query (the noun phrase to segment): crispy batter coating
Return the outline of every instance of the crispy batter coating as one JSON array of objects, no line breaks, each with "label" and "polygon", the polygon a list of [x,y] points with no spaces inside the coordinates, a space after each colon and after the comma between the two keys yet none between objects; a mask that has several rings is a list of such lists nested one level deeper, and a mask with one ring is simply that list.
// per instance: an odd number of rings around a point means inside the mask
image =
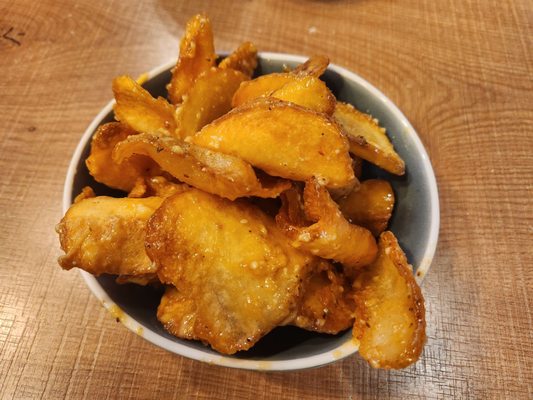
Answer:
[{"label": "crispy batter coating", "polygon": [[344,133],[349,140],[350,144],[350,152],[396,175],[403,175],[405,172],[405,163],[394,149],[392,144],[387,136],[384,128],[380,127],[374,118],[355,109],[352,105],[346,103],[338,102],[332,117],[340,124]]},{"label": "crispy batter coating", "polygon": [[292,74],[303,76],[313,76],[317,78],[321,76],[326,70],[329,64],[329,57],[321,55],[316,55],[309,58],[308,60],[291,71]]},{"label": "crispy batter coating", "polygon": [[120,165],[113,161],[112,154],[115,145],[130,136],[138,133],[122,123],[112,122],[100,126],[94,135],[91,142],[91,152],[89,156],[86,160],[86,165],[90,173],[96,181],[104,184],[110,187],[130,192],[138,182],[138,180],[148,176],[160,174],[161,170],[156,163],[147,157],[139,155],[130,158],[124,163]]},{"label": "crispy batter coating", "polygon": [[128,197],[135,198],[150,197],[154,196],[164,198],[169,197],[174,194],[184,191],[189,190],[190,186],[184,183],[175,182],[173,177],[168,178],[164,176],[155,176],[149,178],[137,180],[135,187],[128,193]]},{"label": "crispy batter coating", "polygon": [[260,76],[252,80],[243,82],[235,93],[232,100],[232,106],[237,107],[260,97],[268,97],[274,92],[295,79],[295,76],[289,73],[274,73]]},{"label": "crispy batter coating", "polygon": [[198,145],[239,157],[271,175],[299,181],[304,181],[314,176],[318,177],[330,188],[351,186],[356,181],[348,151],[348,144],[337,125],[324,114],[315,112],[293,104],[266,97],[244,105],[235,109],[205,127],[191,138]]},{"label": "crispy batter coating", "polygon": [[304,285],[302,299],[300,303],[297,316],[291,324],[307,330],[323,333],[336,334],[349,328],[353,325],[355,308],[351,286],[348,280],[343,274],[337,271],[330,262],[322,261],[319,266],[312,274],[310,278]]},{"label": "crispy batter coating", "polygon": [[358,190],[354,190],[346,197],[338,200],[339,207],[344,216],[351,222],[369,229],[376,237],[386,229],[392,214],[395,202],[395,198],[393,190],[389,182],[381,179],[370,179],[362,182]]},{"label": "crispy batter coating", "polygon": [[191,87],[177,111],[176,118],[178,122],[178,129],[179,135],[183,138],[190,136],[212,121],[230,111],[232,98],[241,83],[249,78],[244,73],[230,69],[223,69],[212,67],[212,68],[200,74]]},{"label": "crispy batter coating", "polygon": [[277,224],[290,239],[293,246],[310,252],[323,258],[336,260],[344,265],[346,275],[352,276],[355,270],[370,263],[375,259],[377,252],[376,242],[370,231],[357,225],[350,224],[342,215],[337,205],[331,198],[327,190],[314,178],[306,183],[303,195],[303,206],[299,192],[294,188],[282,194],[282,207],[276,218]]},{"label": "crispy batter coating", "polygon": [[73,203],[77,203],[85,199],[96,197],[96,196],[93,189],[91,187],[87,186],[86,186],[84,187],[83,187],[81,192],[76,196],[73,202]]},{"label": "crispy batter coating", "polygon": [[162,169],[181,181],[200,189],[232,200],[241,197],[249,196],[266,197],[276,197],[291,185],[289,181],[277,179],[267,179],[260,181],[250,164],[236,157],[214,151],[167,136],[160,137],[148,134],[139,134],[128,138],[115,146],[113,157],[116,162],[120,163],[135,154],[148,156],[160,165]]},{"label": "crispy batter coating", "polygon": [[318,78],[311,75],[301,75],[290,73],[280,73],[261,76],[251,81],[243,83],[235,93],[232,103],[235,108],[260,97],[270,97],[293,103],[311,110],[331,115],[335,108],[336,100],[334,96],[324,83]]},{"label": "crispy batter coating", "polygon": [[110,274],[139,275],[155,272],[155,266],[149,259],[144,251],[145,228],[147,222],[155,210],[161,204],[162,199],[155,197],[141,199],[121,198],[114,198],[101,196],[86,199],[72,205],[56,228],[59,235],[61,247],[66,254],[60,257],[58,261],[61,267],[68,270],[75,267],[80,268],[97,276],[104,273]]},{"label": "crispy batter coating", "polygon": [[315,111],[324,113],[328,115],[332,114],[335,108],[336,100],[334,96],[323,81],[311,75],[298,76],[292,75],[294,79],[273,92],[270,96],[271,97],[290,102]]},{"label": "crispy batter coating", "polygon": [[186,296],[185,292],[180,292],[175,286],[167,286],[163,295],[159,306],[157,310],[157,317],[167,331],[177,337],[192,340],[199,340],[195,333],[195,325],[197,312],[197,308],[194,299]]},{"label": "crispy batter coating", "polygon": [[396,369],[403,368],[417,361],[421,353],[426,339],[425,330],[426,325],[424,301],[421,291],[414,278],[411,267],[408,263],[404,254],[392,232],[387,231],[380,234],[379,245],[379,254],[377,260],[363,270],[354,283],[356,304],[356,320],[353,330],[354,337],[360,341],[359,353],[373,368]]},{"label": "crispy batter coating", "polygon": [[262,213],[259,209],[243,201],[232,202],[198,190],[192,189],[166,199],[147,224],[146,249],[149,256],[158,267],[158,276],[163,283],[172,284],[197,306],[191,334],[209,344],[219,352],[230,354],[250,348],[264,335],[276,326],[293,319],[297,308],[301,284],[316,259],[293,248],[271,218]]},{"label": "crispy batter coating", "polygon": [[[330,113],[332,112],[331,97],[333,97],[323,82],[318,79],[325,71],[329,63],[329,58],[322,56],[314,56],[290,72],[274,73],[260,76],[255,79],[242,83],[238,90],[234,94],[232,102],[233,107],[237,107],[260,97],[268,97],[287,84],[292,85],[284,91],[273,97],[292,102],[313,109],[320,108],[325,109]],[[312,99],[306,99],[304,94],[300,92],[305,88],[305,83],[311,85],[309,92]]]},{"label": "crispy batter coating", "polygon": [[121,76],[113,79],[113,91],[116,102],[114,109],[116,119],[124,123],[136,131],[157,134],[174,135],[176,130],[175,113],[174,107],[163,98],[160,97],[156,99],[146,90],[130,77],[126,76]]},{"label": "crispy batter coating", "polygon": [[172,104],[177,104],[182,102],[183,96],[187,94],[190,89],[199,75],[214,66],[217,58],[214,47],[214,42],[212,29],[209,17],[199,14],[189,20],[186,26],[184,35],[181,41],[179,57],[176,65],[172,72],[171,82],[167,85],[168,95]]},{"label": "crispy batter coating", "polygon": [[242,72],[250,78],[253,74],[254,71],[257,66],[257,50],[254,44],[250,42],[244,42],[232,53],[221,61],[218,68],[225,69],[231,69]]}]

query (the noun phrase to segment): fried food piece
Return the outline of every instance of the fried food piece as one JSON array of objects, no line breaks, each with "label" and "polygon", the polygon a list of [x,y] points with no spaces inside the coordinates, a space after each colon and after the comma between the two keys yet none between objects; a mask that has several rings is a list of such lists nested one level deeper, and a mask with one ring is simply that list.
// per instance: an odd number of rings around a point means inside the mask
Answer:
[{"label": "fried food piece", "polygon": [[190,19],[187,23],[184,35],[181,41],[179,57],[176,65],[172,72],[171,80],[167,87],[169,100],[173,104],[178,104],[182,102],[184,94],[186,95],[200,74],[208,70],[215,65],[217,57],[215,53],[213,34],[209,17],[199,14]]},{"label": "fried food piece", "polygon": [[392,232],[387,231],[380,234],[379,245],[379,253],[376,261],[364,269],[354,282],[356,305],[356,320],[353,330],[354,337],[360,341],[359,353],[373,368],[396,369],[403,368],[417,361],[421,353],[426,339],[425,330],[425,312],[424,301],[421,291],[414,278],[411,267],[408,263],[404,254]]},{"label": "fried food piece", "polygon": [[[260,97],[268,97],[287,84],[296,82],[304,78],[309,77],[319,78],[325,71],[329,63],[329,58],[322,56],[314,56],[290,72],[274,73],[260,76],[250,81],[243,82],[239,88],[235,93],[232,103],[233,107],[239,106]],[[320,85],[314,81],[315,88],[312,90],[324,96],[324,89],[318,86]],[[287,99],[282,100],[292,101],[299,105],[298,100],[305,100],[305,96],[301,95],[297,96],[293,96],[295,100]],[[329,100],[329,93],[325,95]]]},{"label": "fried food piece", "polygon": [[155,210],[161,204],[162,199],[154,197],[140,199],[122,198],[114,198],[101,196],[83,200],[71,206],[56,228],[59,235],[61,247],[66,254],[59,257],[58,261],[61,267],[67,270],[77,267],[97,276],[101,274],[138,275],[155,272],[155,267],[146,254],[144,249],[145,227],[148,220]]},{"label": "fried food piece", "polygon": [[244,42],[232,53],[221,61],[218,68],[225,69],[231,69],[242,72],[250,78],[253,74],[254,71],[257,66],[257,50],[254,44],[250,42]]},{"label": "fried food piece", "polygon": [[168,136],[163,137],[147,134],[141,134],[130,137],[116,146],[113,153],[113,158],[118,164],[135,154],[148,156],[160,165],[162,169],[181,181],[200,189],[233,200],[239,197],[251,196],[264,197],[276,197],[283,191],[291,186],[289,181],[276,179],[260,181],[256,175],[251,165],[236,157],[212,151],[208,149],[184,142]]},{"label": "fried food piece", "polygon": [[163,176],[156,176],[138,180],[135,186],[129,194],[128,197],[133,198],[138,198],[155,196],[164,198],[169,197],[174,194],[183,192],[190,189],[190,186],[184,183],[178,183],[168,179]]},{"label": "fried food piece", "polygon": [[[272,75],[262,76],[251,81],[249,85],[241,85],[233,98],[233,106],[236,107],[251,101],[259,97],[270,97],[293,103],[311,110],[331,115],[335,108],[336,100],[334,96],[322,80],[310,75],[297,75],[290,73],[284,74],[275,74],[274,78],[264,78]],[[283,82],[281,86],[273,90],[264,91],[265,87],[270,89],[268,85],[274,85],[277,87],[276,81]],[[252,82],[257,81],[257,84]]]},{"label": "fried food piece", "polygon": [[146,90],[130,77],[126,76],[121,76],[114,79],[112,87],[116,102],[114,109],[116,119],[124,123],[136,131],[157,134],[174,135],[176,128],[176,123],[174,117],[175,111],[173,106],[168,103],[165,99],[160,97],[156,99]]},{"label": "fried food piece", "polygon": [[324,261],[320,265],[312,274],[308,282],[304,283],[302,300],[299,307],[297,316],[291,324],[304,329],[321,333],[336,334],[349,328],[353,325],[355,307],[351,288],[349,283],[342,273],[337,272],[335,268],[331,263]]},{"label": "fried food piece", "polygon": [[157,318],[168,332],[177,337],[192,340],[199,340],[195,333],[196,312],[197,308],[194,301],[183,293],[173,286],[167,286],[164,295],[162,296],[160,304],[157,310]]},{"label": "fried food piece", "polygon": [[181,193],[190,189],[190,186],[186,184],[173,182],[169,180],[162,176],[156,176],[158,177],[153,177],[147,180],[148,192],[149,196],[155,196],[165,198],[177,193]]},{"label": "fried food piece", "polygon": [[362,182],[358,190],[353,190],[347,197],[342,198],[338,201],[339,207],[344,216],[352,223],[362,226],[370,230],[376,237],[386,229],[392,214],[395,202],[395,198],[393,190],[389,182],[379,179],[370,179]]},{"label": "fried food piece", "polygon": [[204,126],[230,111],[232,98],[241,83],[249,78],[244,73],[230,69],[219,69],[213,67],[200,75],[193,84],[184,100],[182,104],[178,109],[176,117],[178,124],[179,135],[183,138],[192,135],[198,131]]},{"label": "fried food piece", "polygon": [[233,96],[232,105],[233,107],[237,107],[249,102],[260,97],[268,97],[274,92],[295,79],[295,75],[288,73],[273,73],[271,74],[263,75],[249,81],[243,82]]},{"label": "fried food piece", "polygon": [[148,188],[146,182],[144,178],[138,178],[135,182],[133,187],[129,192],[127,197],[130,198],[136,198],[149,197],[145,195],[148,193]]},{"label": "fried food piece", "polygon": [[315,111],[324,113],[328,115],[332,114],[335,108],[336,100],[334,96],[322,80],[310,75],[308,76],[295,76],[294,79],[272,93],[271,97],[290,102]]},{"label": "fried food piece", "polygon": [[291,72],[292,74],[302,76],[313,76],[317,78],[321,76],[326,70],[329,64],[329,57],[320,55],[316,55],[311,57],[304,63],[298,66],[293,70]]},{"label": "fried food piece", "polygon": [[396,175],[403,175],[405,172],[405,163],[394,149],[392,144],[386,134],[385,129],[379,126],[376,120],[369,115],[356,110],[352,105],[345,103],[337,102],[333,117],[341,126],[350,143],[350,152]]},{"label": "fried food piece", "polygon": [[126,125],[122,123],[112,122],[100,126],[94,135],[91,142],[91,152],[89,156],[86,160],[86,165],[90,173],[96,181],[104,184],[110,187],[130,192],[134,187],[139,179],[160,173],[160,167],[149,158],[144,156],[135,156],[120,165],[113,161],[112,156],[112,152],[116,144],[137,133]]},{"label": "fried food piece", "polygon": [[282,206],[276,218],[277,224],[291,240],[291,244],[296,248],[300,248],[320,257],[337,261],[343,264],[345,273],[351,277],[358,268],[369,264],[375,259],[377,252],[376,242],[370,231],[357,225],[350,224],[342,215],[337,205],[331,198],[327,190],[314,178],[306,182],[303,197],[303,204],[299,193],[296,189],[292,189],[282,194]]},{"label": "fried food piece", "polygon": [[267,98],[254,101],[236,109],[206,126],[191,138],[195,144],[241,158],[271,175],[300,181],[304,181],[314,176],[320,178],[328,188],[338,188],[353,185],[356,181],[348,151],[348,143],[341,133],[337,125],[324,115],[283,101]]},{"label": "fried food piece", "polygon": [[195,189],[191,189],[166,199],[147,224],[146,250],[150,258],[158,267],[158,276],[163,283],[173,285],[195,303],[196,310],[190,336],[196,337],[205,342],[221,353],[230,354],[250,348],[263,336],[276,326],[293,319],[298,305],[300,286],[316,259],[293,248],[271,218],[262,213],[259,209],[242,200],[233,202]]},{"label": "fried food piece", "polygon": [[93,189],[91,187],[87,186],[86,186],[84,187],[83,187],[81,192],[76,196],[73,202],[73,203],[77,203],[85,199],[92,198],[96,196]]}]

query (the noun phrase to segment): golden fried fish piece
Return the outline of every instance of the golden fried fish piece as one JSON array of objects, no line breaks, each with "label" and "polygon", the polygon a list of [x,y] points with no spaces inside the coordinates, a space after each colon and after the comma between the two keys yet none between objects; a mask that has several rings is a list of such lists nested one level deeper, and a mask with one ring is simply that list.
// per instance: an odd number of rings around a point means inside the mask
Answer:
[{"label": "golden fried fish piece", "polygon": [[307,60],[302,64],[299,65],[291,71],[291,73],[300,76],[313,76],[317,78],[324,74],[329,64],[329,57],[322,55],[314,55]]},{"label": "golden fried fish piece", "polygon": [[250,78],[242,72],[231,69],[222,69],[214,67],[200,74],[187,93],[181,105],[178,107],[176,115],[177,124],[177,132],[181,138],[185,138],[194,134],[204,126],[225,114],[231,110],[231,103],[233,95],[241,83]]},{"label": "golden fried fish piece", "polygon": [[338,200],[339,207],[344,216],[352,223],[359,225],[368,229],[376,236],[377,236],[386,229],[392,214],[395,202],[395,197],[392,187],[389,182],[381,179],[370,179],[361,182],[360,187],[349,194],[345,197]]},{"label": "golden fried fish piece", "polygon": [[[243,82],[234,95],[232,102],[234,108],[259,97],[266,97],[270,96],[276,91],[280,89],[287,84],[293,84],[296,82],[307,82],[316,87],[310,90],[311,96],[318,94],[324,94],[324,89],[319,87],[318,79],[325,71],[329,63],[329,59],[324,56],[313,56],[304,63],[296,67],[293,71],[287,72],[266,74],[258,77],[250,81]],[[292,96],[292,98],[284,98],[285,100],[294,102],[299,105],[298,99],[306,101],[304,96]],[[331,112],[335,105],[334,103],[328,106],[328,110]],[[326,87],[327,92],[325,97],[333,97]],[[315,80],[306,80],[301,78],[315,78]],[[221,65],[232,56],[230,56],[221,63]],[[303,85],[299,88],[304,89]]]},{"label": "golden fried fish piece", "polygon": [[253,74],[254,71],[257,66],[257,50],[254,44],[250,42],[244,42],[232,53],[221,61],[218,67],[222,69],[231,69],[242,72],[250,78]]},{"label": "golden fried fish piece", "polygon": [[165,99],[161,97],[155,98],[145,89],[129,76],[119,76],[113,80],[112,88],[116,102],[114,106],[115,118],[119,121],[127,125],[137,132],[145,132],[155,134],[175,135],[175,131],[177,127],[175,119],[175,108]]},{"label": "golden fried fish piece", "polygon": [[159,306],[157,310],[157,318],[168,332],[177,337],[192,340],[200,340],[195,334],[195,325],[197,310],[194,300],[188,297],[173,286],[167,286],[163,295]]},{"label": "golden fried fish piece", "polygon": [[379,251],[378,258],[361,272],[354,283],[356,307],[356,321],[353,328],[354,337],[360,341],[359,353],[373,368],[396,369],[403,368],[417,361],[422,351],[426,339],[425,330],[426,325],[424,300],[420,288],[416,282],[411,267],[408,263],[405,255],[392,232],[386,231],[381,234],[379,240]]},{"label": "golden fried fish piece", "polygon": [[314,176],[320,178],[328,188],[337,188],[351,186],[356,182],[351,159],[348,152],[349,148],[346,138],[342,135],[338,126],[324,114],[273,98],[266,98],[253,101],[235,109],[205,127],[192,138],[193,143],[223,153],[239,157],[271,175],[299,181],[304,181]]},{"label": "golden fried fish piece", "polygon": [[112,153],[116,144],[137,133],[126,125],[118,122],[110,122],[102,125],[98,128],[91,141],[91,153],[85,162],[89,172],[96,181],[104,184],[110,187],[130,192],[135,187],[139,180],[147,176],[156,175],[161,173],[159,166],[147,156],[137,155],[130,158],[124,163],[120,165],[112,160]]},{"label": "golden fried fish piece", "polygon": [[114,198],[102,196],[82,200],[72,205],[56,228],[59,235],[61,247],[66,254],[59,257],[58,261],[61,267],[67,270],[77,267],[97,276],[104,273],[122,275],[139,275],[155,272],[155,266],[147,256],[144,248],[145,230],[146,223],[153,213],[162,202],[162,198],[152,197],[140,199],[124,198]]},{"label": "golden fried fish piece", "polygon": [[293,103],[311,110],[331,115],[335,108],[336,100],[334,96],[324,83],[318,78],[311,75],[297,75],[290,73],[280,73],[260,76],[252,81],[241,84],[237,92],[233,96],[232,105],[236,107],[251,101],[259,97],[270,97]]},{"label": "golden fried fish piece", "polygon": [[291,324],[304,329],[321,333],[336,334],[349,328],[353,325],[355,304],[354,305],[353,294],[350,283],[343,274],[337,271],[331,263],[323,261],[310,277],[303,287],[303,293],[296,318],[291,323]]},{"label": "golden fried fish piece", "polygon": [[405,164],[403,160],[397,153],[387,135],[385,129],[379,126],[377,120],[371,116],[361,112],[356,109],[350,104],[337,102],[333,117],[342,128],[343,132],[349,140],[351,153],[374,164],[387,171],[397,175],[403,175],[405,172]]},{"label": "golden fried fish piece", "polygon": [[187,94],[190,89],[199,75],[214,66],[217,58],[214,48],[214,42],[212,29],[209,17],[199,14],[191,18],[187,23],[184,35],[180,43],[180,48],[179,57],[176,66],[173,68],[171,80],[167,87],[169,98],[172,104],[177,104],[182,102],[183,96]]},{"label": "golden fried fish piece", "polygon": [[345,273],[350,276],[359,268],[369,264],[375,259],[377,252],[376,242],[370,231],[357,225],[350,224],[342,215],[337,205],[331,198],[327,190],[314,178],[306,183],[303,195],[303,204],[299,193],[295,188],[282,193],[282,206],[276,218],[277,224],[290,239],[292,245],[324,258],[334,260],[343,264]]},{"label": "golden fried fish piece", "polygon": [[197,188],[232,200],[241,197],[249,196],[268,197],[277,197],[282,192],[291,186],[290,181],[270,178],[260,180],[258,176],[250,164],[237,157],[217,152],[167,136],[157,136],[145,133],[132,136],[118,144],[113,151],[113,158],[118,164],[128,160],[130,156],[141,155],[148,156],[160,165],[162,169],[181,181]]},{"label": "golden fried fish piece", "polygon": [[152,196],[164,198],[169,197],[174,194],[185,191],[190,189],[190,186],[184,183],[179,183],[167,178],[163,176],[156,176],[140,180],[139,180],[128,196],[133,198],[152,197]]},{"label": "golden fried fish piece", "polygon": [[289,73],[273,73],[260,76],[252,80],[243,82],[233,96],[232,103],[232,107],[237,107],[260,97],[267,97],[271,94],[296,78],[296,76]]},{"label": "golden fried fish piece", "polygon": [[231,201],[194,189],[166,198],[147,224],[146,251],[152,261],[157,265],[159,277],[162,283],[173,285],[197,306],[191,335],[200,339],[221,353],[229,354],[248,349],[272,329],[293,319],[297,310],[301,284],[316,259],[293,248],[271,218],[252,205],[244,201]]}]

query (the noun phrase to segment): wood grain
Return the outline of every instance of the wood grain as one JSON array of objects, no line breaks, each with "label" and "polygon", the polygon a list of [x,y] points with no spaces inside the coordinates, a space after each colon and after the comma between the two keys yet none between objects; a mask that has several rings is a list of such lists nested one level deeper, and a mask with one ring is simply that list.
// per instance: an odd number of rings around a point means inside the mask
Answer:
[{"label": "wood grain", "polygon": [[[412,398],[502,398],[525,399],[533,397],[533,333],[531,305],[533,288],[533,206],[533,134],[533,8],[529,0],[415,0],[245,1],[241,2],[156,0],[143,2],[107,1],[0,1],[0,210],[2,217],[0,236],[0,397],[8,399],[59,398]],[[115,322],[90,293],[76,272],[63,272],[55,262],[60,252],[54,227],[61,217],[61,192],[68,161],[85,127],[111,96],[110,81],[122,72],[135,76],[175,57],[185,21],[200,10],[208,13],[214,23],[218,50],[232,49],[244,39],[254,41],[260,50],[304,54],[326,53],[335,62],[360,74],[391,98],[415,126],[429,152],[438,180],[442,213],[440,239],[436,258],[423,286],[428,308],[428,341],[422,360],[404,371],[373,371],[356,356],[323,368],[291,373],[261,373],[226,369],[181,358],[153,346]]]}]

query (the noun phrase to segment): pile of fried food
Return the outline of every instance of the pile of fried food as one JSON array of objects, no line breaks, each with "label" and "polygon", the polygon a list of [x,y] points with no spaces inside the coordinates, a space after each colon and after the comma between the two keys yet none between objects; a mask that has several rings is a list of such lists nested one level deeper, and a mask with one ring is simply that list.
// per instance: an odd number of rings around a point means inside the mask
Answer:
[{"label": "pile of fried food", "polygon": [[124,75],[113,80],[115,122],[102,124],[93,136],[87,168],[96,181],[129,194],[122,198],[96,196],[90,187],[84,188],[57,227],[64,255],[58,260],[63,269],[80,268],[95,275],[115,274],[119,283],[166,285],[156,316],[170,333],[180,338],[202,341],[221,353],[230,354],[249,349],[276,326],[291,325],[321,333],[336,334],[352,327],[354,340],[359,341],[360,355],[376,368],[402,368],[418,360],[425,340],[425,313],[423,297],[405,256],[392,232],[386,230],[395,201],[391,184],[381,179],[360,180],[363,159],[399,176],[404,173],[404,163],[375,119],[336,99],[321,78],[330,60],[318,55],[292,70],[251,78],[257,65],[257,51],[253,44],[246,42],[221,61],[215,52],[210,20],[199,14],[188,22],[180,47],[179,58],[168,87],[168,99],[152,97],[138,82]]}]

